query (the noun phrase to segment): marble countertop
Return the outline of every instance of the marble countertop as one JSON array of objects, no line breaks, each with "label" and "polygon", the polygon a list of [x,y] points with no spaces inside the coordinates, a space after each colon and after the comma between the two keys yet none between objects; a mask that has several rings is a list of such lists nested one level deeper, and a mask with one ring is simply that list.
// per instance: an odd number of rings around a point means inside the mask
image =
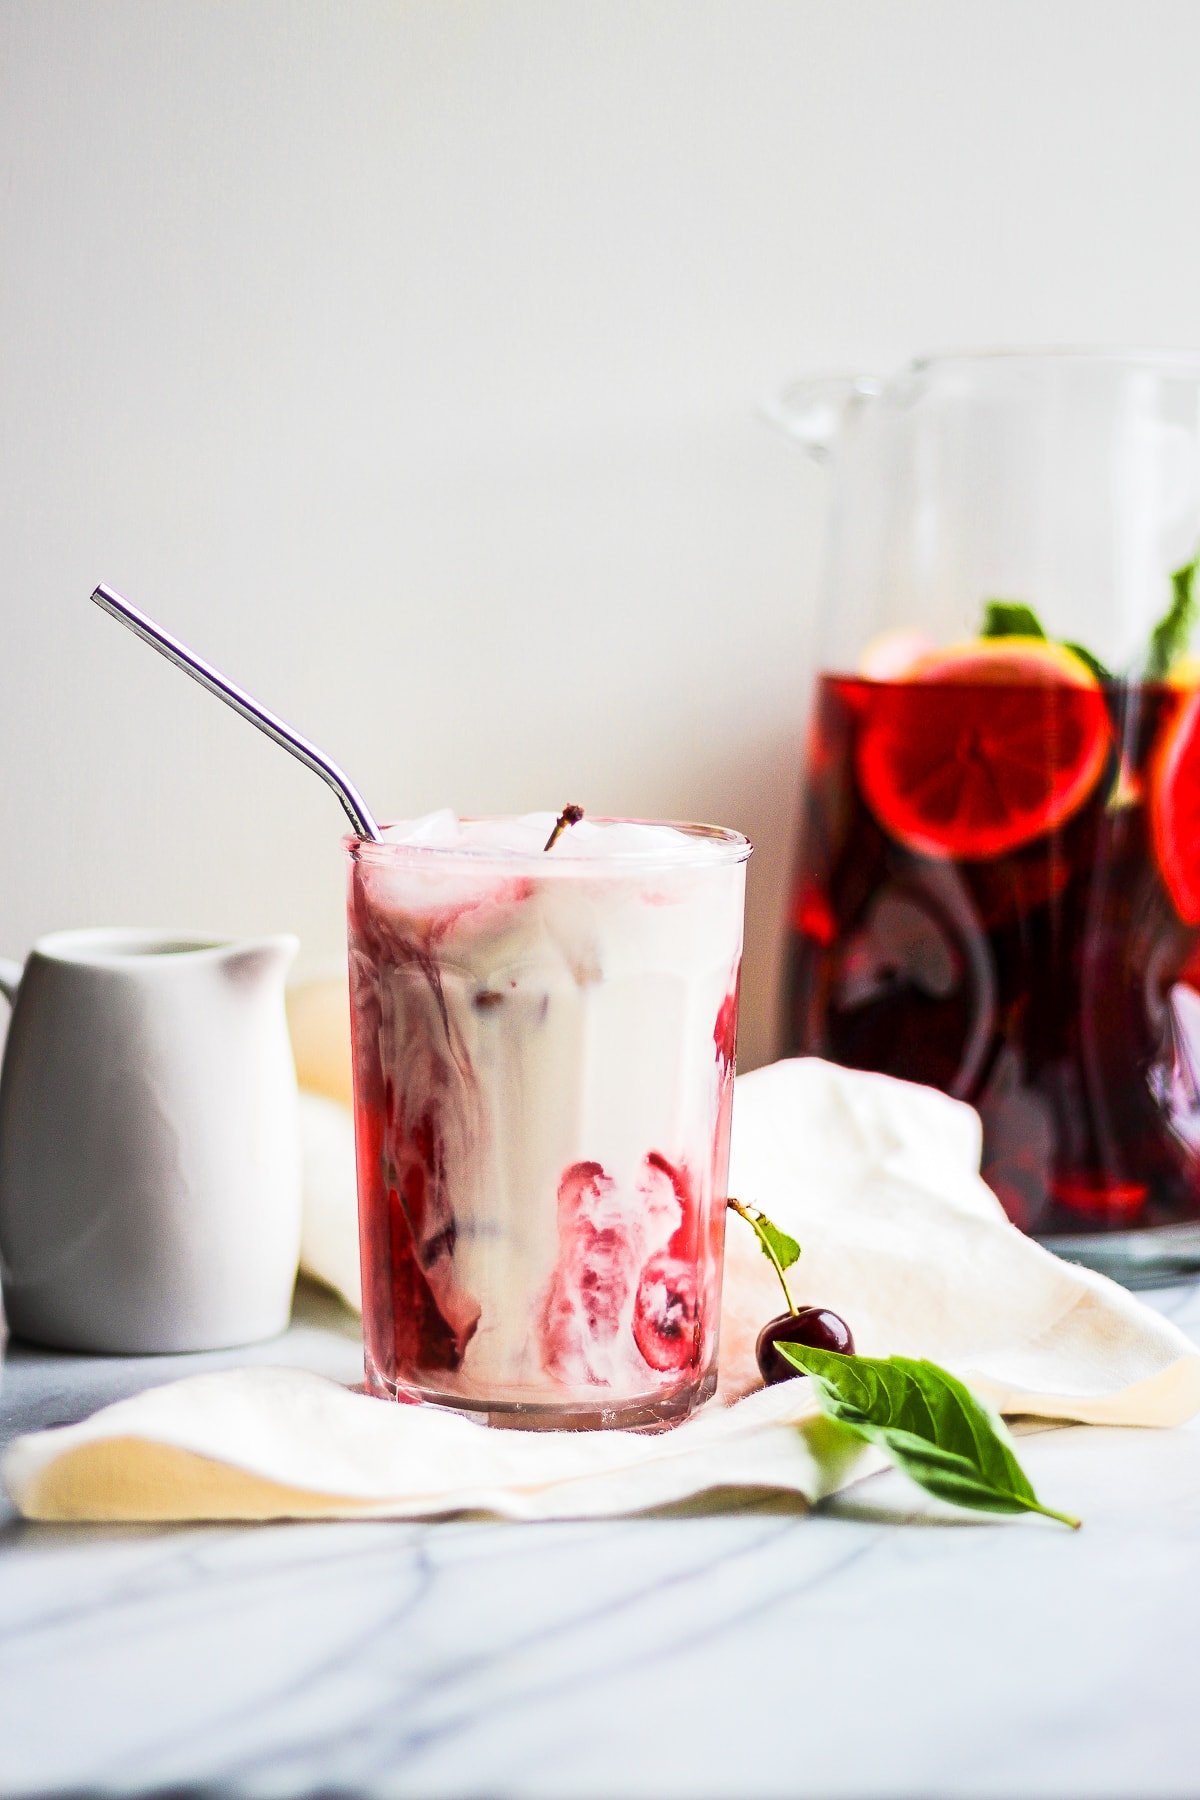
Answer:
[{"label": "marble countertop", "polygon": [[[1024,1439],[1023,1456],[1040,1493],[1086,1519],[1077,1535],[1042,1520],[949,1516],[894,1473],[872,1478],[814,1517],[781,1499],[681,1517],[557,1525],[312,1523],[242,1527],[49,1527],[0,1518],[0,1793],[215,1791],[254,1795],[546,1796],[548,1800],[749,1796],[1172,1797],[1200,1788],[1200,1721],[1188,1597],[1200,1592],[1200,1426],[1169,1432],[1050,1428]],[[102,1403],[201,1367],[284,1361],[352,1381],[360,1372],[355,1322],[316,1290],[303,1292],[288,1336],[252,1351],[188,1358],[82,1359],[8,1344],[0,1381],[0,1436],[83,1417]],[[1200,1287],[1148,1296],[1200,1338]]]}]

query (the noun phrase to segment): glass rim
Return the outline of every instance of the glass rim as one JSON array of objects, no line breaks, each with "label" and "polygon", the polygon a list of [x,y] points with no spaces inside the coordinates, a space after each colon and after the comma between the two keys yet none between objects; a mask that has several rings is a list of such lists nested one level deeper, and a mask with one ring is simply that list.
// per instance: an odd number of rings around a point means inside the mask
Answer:
[{"label": "glass rim", "polygon": [[1029,346],[991,346],[942,350],[920,354],[909,363],[909,372],[916,373],[953,365],[1027,362],[1042,365],[1055,364],[1120,368],[1132,373],[1138,371],[1200,375],[1200,349],[1112,345],[1034,344]]},{"label": "glass rim", "polygon": [[[444,865],[457,860],[471,866],[490,864],[550,875],[559,870],[602,875],[613,872],[727,867],[747,861],[754,848],[749,838],[734,829],[701,822],[587,814],[592,823],[607,825],[648,825],[675,831],[696,842],[694,854],[666,853],[660,849],[620,850],[605,856],[574,854],[569,850],[570,830],[564,831],[551,853],[484,844],[441,845],[366,839],[354,832],[343,837],[343,844],[352,861],[391,862],[402,860]],[[467,815],[461,823],[484,823],[484,815]],[[391,826],[380,826],[385,833]]]}]

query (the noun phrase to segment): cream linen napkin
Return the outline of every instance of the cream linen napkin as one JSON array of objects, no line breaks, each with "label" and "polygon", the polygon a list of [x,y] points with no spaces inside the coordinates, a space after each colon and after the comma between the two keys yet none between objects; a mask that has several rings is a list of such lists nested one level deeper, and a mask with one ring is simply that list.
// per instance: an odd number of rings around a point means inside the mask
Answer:
[{"label": "cream linen napkin", "polygon": [[[62,1519],[244,1519],[273,1517],[428,1516],[471,1510],[522,1520],[623,1514],[724,1490],[789,1491],[812,1502],[880,1466],[877,1454],[856,1454],[818,1418],[807,1382],[756,1390],[752,1343],[762,1321],[781,1309],[781,1296],[749,1230],[731,1220],[722,1338],[722,1392],[727,1400],[666,1434],[532,1434],[493,1430],[429,1409],[385,1405],[303,1372],[255,1368],[194,1377],[108,1407],[84,1423],[15,1440],[3,1464],[13,1502],[29,1517]],[[925,1355],[948,1365],[1008,1412],[1114,1424],[1168,1425],[1200,1410],[1200,1354],[1182,1333],[1111,1282],[1059,1262],[1016,1232],[978,1176],[979,1124],[971,1110],[928,1089],[799,1059],[774,1065],[738,1080],[730,1191],[759,1205],[804,1244],[793,1293],[844,1312],[863,1352]],[[353,1208],[346,1118],[306,1108],[310,1202],[305,1255],[314,1271],[353,1294]]]}]

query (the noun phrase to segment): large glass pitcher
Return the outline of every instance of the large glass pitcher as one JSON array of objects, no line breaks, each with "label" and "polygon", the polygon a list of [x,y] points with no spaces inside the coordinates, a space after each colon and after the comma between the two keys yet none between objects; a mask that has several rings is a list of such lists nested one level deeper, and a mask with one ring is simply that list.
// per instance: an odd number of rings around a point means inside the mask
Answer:
[{"label": "large glass pitcher", "polygon": [[832,489],[829,586],[791,917],[784,1048],[930,1083],[974,1104],[984,1120],[984,1174],[1016,1223],[1068,1255],[1137,1283],[1200,1270],[1200,667],[1192,658],[1200,533],[1200,356],[1012,353],[924,359],[896,378],[797,383],[782,397],[779,422],[830,470]]}]

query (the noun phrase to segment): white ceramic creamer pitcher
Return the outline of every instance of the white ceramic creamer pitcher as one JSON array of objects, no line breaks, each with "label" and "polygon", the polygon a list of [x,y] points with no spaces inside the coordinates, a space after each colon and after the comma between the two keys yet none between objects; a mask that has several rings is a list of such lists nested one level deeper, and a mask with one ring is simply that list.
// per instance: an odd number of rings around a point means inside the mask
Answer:
[{"label": "white ceramic creamer pitcher", "polygon": [[17,1336],[68,1350],[116,1353],[185,1352],[244,1344],[277,1335],[288,1323],[300,1241],[300,1179],[296,1081],[283,1004],[284,977],[299,945],[290,935],[239,943],[128,929],[62,932],[40,939],[24,967],[0,963],[0,989],[14,1006],[0,1076],[0,1280],[9,1328]]}]

